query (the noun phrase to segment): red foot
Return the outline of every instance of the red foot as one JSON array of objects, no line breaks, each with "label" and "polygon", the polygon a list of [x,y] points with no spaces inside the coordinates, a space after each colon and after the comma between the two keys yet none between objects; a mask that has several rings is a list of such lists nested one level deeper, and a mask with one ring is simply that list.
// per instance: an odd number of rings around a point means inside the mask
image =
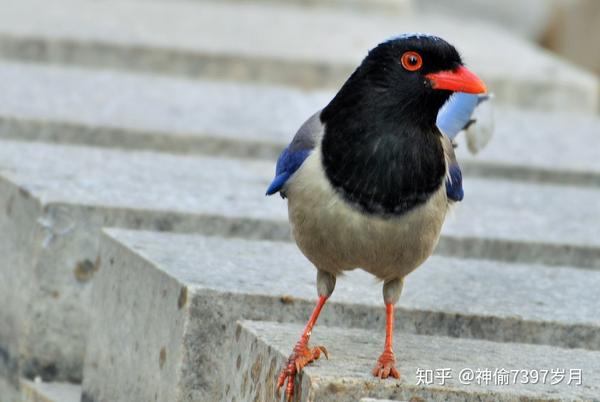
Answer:
[{"label": "red foot", "polygon": [[389,376],[393,377],[397,379],[400,378],[400,374],[395,366],[395,356],[392,350],[388,351],[384,351],[379,358],[372,372],[374,376],[384,379],[388,378]]},{"label": "red foot", "polygon": [[302,338],[296,345],[288,360],[288,364],[283,368],[278,378],[277,388],[278,390],[284,385],[286,378],[288,382],[286,389],[287,400],[291,402],[294,392],[294,387],[295,375],[301,371],[303,367],[320,357],[321,351],[328,359],[328,352],[324,346],[320,346],[310,349],[308,346],[308,339]]}]

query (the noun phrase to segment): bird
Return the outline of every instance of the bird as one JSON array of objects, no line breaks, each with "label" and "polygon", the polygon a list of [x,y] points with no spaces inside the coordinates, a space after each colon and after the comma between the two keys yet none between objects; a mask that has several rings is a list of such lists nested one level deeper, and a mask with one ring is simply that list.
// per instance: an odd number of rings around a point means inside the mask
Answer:
[{"label": "bird", "polygon": [[[383,299],[386,309],[386,331],[383,351],[375,363],[372,374],[378,378],[400,377],[393,348],[394,307],[400,297],[404,278],[423,263],[434,251],[447,213],[451,205],[463,199],[462,173],[454,155],[451,137],[470,123],[470,115],[487,89],[483,81],[465,66],[456,48],[438,36],[421,33],[406,33],[386,40],[372,48],[329,103],[309,118],[299,129],[277,160],[275,177],[266,191],[267,196],[278,193],[286,200],[292,235],[299,249],[316,268],[317,303],[299,339],[277,379],[278,392],[287,383],[285,390],[288,401],[293,398],[296,376],[308,364],[329,352],[324,346],[309,347],[309,339],[322,309],[334,290],[337,277],[347,271],[361,268],[383,282]],[[440,109],[450,100],[445,110],[452,116],[439,116]]]}]

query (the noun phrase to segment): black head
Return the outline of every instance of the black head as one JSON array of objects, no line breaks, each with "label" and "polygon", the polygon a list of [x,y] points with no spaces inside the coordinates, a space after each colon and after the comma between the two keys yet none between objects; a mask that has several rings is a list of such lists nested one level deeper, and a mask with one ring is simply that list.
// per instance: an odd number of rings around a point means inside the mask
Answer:
[{"label": "black head", "polygon": [[391,114],[411,122],[430,125],[434,124],[439,110],[454,91],[478,93],[485,92],[484,84],[464,67],[460,55],[454,47],[439,37],[423,34],[405,34],[384,42],[372,49],[338,94],[337,98],[343,103],[360,101],[363,105],[376,108],[380,113]]},{"label": "black head", "polygon": [[460,56],[454,47],[438,37],[420,34],[398,36],[379,45],[371,51],[321,114],[320,119],[326,125],[322,143],[322,159],[326,174],[333,187],[351,203],[370,213],[397,215],[425,202],[443,183],[446,168],[444,154],[435,121],[439,110],[454,91],[478,93],[486,91],[484,84],[463,66]]}]

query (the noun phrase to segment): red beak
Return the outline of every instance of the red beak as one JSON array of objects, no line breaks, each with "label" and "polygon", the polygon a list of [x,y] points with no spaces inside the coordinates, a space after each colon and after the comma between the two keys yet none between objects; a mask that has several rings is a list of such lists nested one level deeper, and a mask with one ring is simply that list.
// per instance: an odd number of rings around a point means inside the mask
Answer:
[{"label": "red beak", "polygon": [[484,93],[488,90],[482,80],[464,66],[460,66],[454,70],[448,70],[435,73],[427,74],[426,77],[431,82],[432,88],[440,90],[448,90],[456,92],[473,93],[473,94]]}]

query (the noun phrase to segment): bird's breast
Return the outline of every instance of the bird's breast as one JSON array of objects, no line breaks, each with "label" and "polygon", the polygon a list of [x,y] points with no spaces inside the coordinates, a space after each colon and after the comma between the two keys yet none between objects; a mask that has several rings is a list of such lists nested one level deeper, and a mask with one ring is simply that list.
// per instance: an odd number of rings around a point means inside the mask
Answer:
[{"label": "bird's breast", "polygon": [[325,175],[335,190],[348,202],[356,205],[367,213],[383,216],[399,216],[424,203],[436,192],[443,181],[446,170],[446,165],[439,133],[413,129],[370,130],[368,134],[352,135],[352,131],[346,131],[341,135],[328,127],[326,131],[321,149]]},{"label": "bird's breast", "polygon": [[288,197],[288,211],[294,237],[300,249],[319,269],[336,274],[349,269],[362,268],[382,279],[390,279],[404,276],[421,264],[432,252],[437,243],[448,205],[443,184],[424,202],[399,216],[388,216],[384,217],[367,213],[349,202],[333,188],[326,176],[321,161],[321,154],[317,149],[309,157],[288,183],[286,190]]}]

